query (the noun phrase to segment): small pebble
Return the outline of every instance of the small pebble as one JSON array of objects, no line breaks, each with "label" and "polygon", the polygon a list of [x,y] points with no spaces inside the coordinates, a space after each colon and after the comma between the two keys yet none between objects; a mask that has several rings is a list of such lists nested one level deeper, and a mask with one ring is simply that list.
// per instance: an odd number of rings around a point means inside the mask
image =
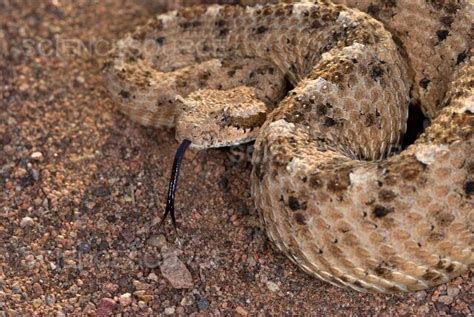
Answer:
[{"label": "small pebble", "polygon": [[175,307],[167,307],[166,309],[165,307],[164,314],[167,315],[174,315],[175,313],[175,309],[176,311]]},{"label": "small pebble", "polygon": [[84,84],[85,82],[85,81],[84,77],[80,76],[78,76],[77,78],[76,76],[76,81],[80,84]]},{"label": "small pebble", "polygon": [[442,312],[446,312],[445,313],[449,311],[449,306],[441,302],[434,302],[435,307],[438,311]]},{"label": "small pebble", "polygon": [[300,292],[302,288],[303,287],[299,284],[295,282],[296,283],[291,283],[290,286],[290,290],[293,292]]},{"label": "small pebble", "polygon": [[35,299],[32,302],[33,307],[36,309],[37,309],[42,306],[43,301],[39,298]]},{"label": "small pebble", "polygon": [[88,242],[84,241],[80,243],[78,247],[78,250],[83,252],[86,253],[87,253],[91,251],[91,246]]},{"label": "small pebble", "polygon": [[176,257],[170,256],[164,260],[160,267],[162,275],[170,282],[173,288],[180,289],[187,288],[191,288],[194,286],[191,274],[183,262]]},{"label": "small pebble", "polygon": [[145,254],[143,258],[143,263],[147,268],[154,269],[158,267],[160,262],[159,257],[155,255],[149,254]]},{"label": "small pebble", "polygon": [[119,300],[120,304],[124,307],[125,307],[129,306],[132,302],[132,295],[129,293],[125,293],[121,295],[120,294]]},{"label": "small pebble", "polygon": [[98,246],[98,251],[103,251],[108,249],[109,247],[109,245],[107,241],[103,239],[103,241],[102,239]]},{"label": "small pebble", "polygon": [[18,178],[22,178],[26,176],[27,176],[28,171],[26,169],[22,168],[17,168],[14,172],[14,174],[13,172],[14,177]]},{"label": "small pebble", "polygon": [[21,228],[30,227],[34,225],[34,220],[32,218],[28,217],[23,217],[25,218],[22,218],[20,222],[20,226]]},{"label": "small pebble", "polygon": [[21,293],[21,289],[18,285],[18,283],[17,285],[16,283],[12,285],[11,289],[13,293],[17,294]]},{"label": "small pebble", "polygon": [[19,89],[21,92],[25,92],[30,89],[30,85],[29,87],[28,83],[24,83],[19,86]]},{"label": "small pebble", "polygon": [[279,291],[280,288],[276,283],[269,281],[266,284],[267,288],[272,292],[276,292]]},{"label": "small pebble", "polygon": [[151,237],[147,240],[148,245],[155,247],[160,248],[164,247],[168,245],[168,243],[166,240],[165,236],[160,234],[161,235],[155,235]]},{"label": "small pebble", "polygon": [[50,25],[48,29],[51,34],[58,34],[62,32],[62,28],[60,26],[54,25]]},{"label": "small pebble", "polygon": [[109,188],[107,187],[97,187],[92,190],[92,194],[97,197],[105,197],[110,195],[111,193]]},{"label": "small pebble", "polygon": [[455,286],[448,286],[447,291],[447,295],[452,298],[456,297],[460,292],[459,288]]},{"label": "small pebble", "polygon": [[135,280],[134,279],[133,284],[136,290],[146,290],[150,289],[150,284],[144,283],[137,280]]},{"label": "small pebble", "polygon": [[145,290],[134,291],[133,295],[139,299],[137,300],[147,303],[152,300],[152,296],[148,294],[147,294]]},{"label": "small pebble", "polygon": [[7,120],[7,124],[13,126],[13,125],[17,125],[18,123],[16,119],[12,117],[8,117]]},{"label": "small pebble", "polygon": [[153,273],[150,273],[147,277],[148,280],[156,282],[160,279],[159,278],[156,274],[152,272]]},{"label": "small pebble", "polygon": [[72,284],[69,289],[68,288],[66,292],[72,295],[76,295],[80,290],[80,289],[76,284]]},{"label": "small pebble", "polygon": [[197,304],[198,304],[198,308],[200,311],[207,310],[209,307],[209,301],[206,299],[200,299]]},{"label": "small pebble", "polygon": [[55,304],[56,300],[56,298],[54,294],[48,294],[46,297],[46,303],[47,305],[51,305]]},{"label": "small pebble", "polygon": [[101,299],[97,307],[97,316],[100,317],[104,317],[112,315],[112,313],[116,310],[117,306],[117,304],[113,299],[109,298],[104,298],[102,299]]},{"label": "small pebble", "polygon": [[425,300],[427,296],[427,292],[423,290],[421,291],[419,291],[414,294],[414,295],[418,302],[419,301],[423,301]]},{"label": "small pebble", "polygon": [[453,298],[445,295],[443,295],[438,298],[438,302],[440,302],[446,305],[450,305],[453,301]]},{"label": "small pebble", "polygon": [[121,232],[122,237],[129,243],[131,243],[134,239],[135,241],[135,234],[131,231],[127,229],[126,229]]},{"label": "small pebble", "polygon": [[241,306],[237,306],[235,310],[238,315],[243,316],[248,316],[248,314],[249,314],[247,310],[246,310],[242,307]]},{"label": "small pebble", "polygon": [[180,305],[183,306],[190,306],[194,304],[194,298],[193,298],[189,296],[184,296],[180,302]]},{"label": "small pebble", "polygon": [[34,293],[36,297],[40,297],[44,293],[43,289],[39,283],[34,283],[32,287]]},{"label": "small pebble", "polygon": [[31,154],[30,158],[35,161],[42,161],[43,159],[43,154],[40,152],[35,152]]},{"label": "small pebble", "polygon": [[38,181],[40,178],[40,172],[38,170],[32,169],[31,170],[31,177],[32,177],[34,181]]},{"label": "small pebble", "polygon": [[249,267],[253,267],[257,264],[255,260],[251,255],[247,260],[247,263]]},{"label": "small pebble", "polygon": [[109,292],[113,293],[117,291],[120,287],[119,285],[112,283],[109,282],[105,284],[104,288]]}]

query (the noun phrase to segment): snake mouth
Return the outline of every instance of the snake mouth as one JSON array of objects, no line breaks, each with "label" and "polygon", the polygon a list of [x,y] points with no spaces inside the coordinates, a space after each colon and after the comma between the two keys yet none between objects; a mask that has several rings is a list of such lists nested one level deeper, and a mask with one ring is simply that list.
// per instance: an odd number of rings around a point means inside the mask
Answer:
[{"label": "snake mouth", "polygon": [[255,140],[259,130],[258,128],[250,131],[234,128],[228,128],[225,138],[219,134],[212,131],[214,129],[207,130],[205,126],[201,126],[199,127],[194,127],[187,129],[176,129],[176,138],[179,143],[182,143],[186,141],[190,142],[189,147],[196,150],[202,150],[212,148],[229,147],[243,144],[251,142]]}]

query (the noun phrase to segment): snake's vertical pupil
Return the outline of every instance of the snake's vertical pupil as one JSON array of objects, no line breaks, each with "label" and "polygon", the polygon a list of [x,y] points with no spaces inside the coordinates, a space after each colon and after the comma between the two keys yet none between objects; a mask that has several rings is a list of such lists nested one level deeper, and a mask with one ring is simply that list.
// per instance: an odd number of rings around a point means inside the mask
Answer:
[{"label": "snake's vertical pupil", "polygon": [[187,149],[192,142],[186,139],[181,143],[176,152],[171,173],[169,185],[168,190],[165,212],[160,223],[160,226],[164,221],[168,215],[171,215],[172,222],[175,229],[177,228],[175,215],[174,204],[175,197],[179,175],[180,169],[185,153]]}]

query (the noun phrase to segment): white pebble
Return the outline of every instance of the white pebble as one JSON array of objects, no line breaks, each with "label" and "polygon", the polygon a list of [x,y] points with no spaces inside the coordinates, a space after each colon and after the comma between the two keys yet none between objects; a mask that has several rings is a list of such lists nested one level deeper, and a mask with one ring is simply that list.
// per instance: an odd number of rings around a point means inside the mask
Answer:
[{"label": "white pebble", "polygon": [[35,152],[33,153],[32,153],[30,157],[32,157],[30,158],[36,161],[41,161],[43,158],[43,154],[40,152]]},{"label": "white pebble", "polygon": [[276,292],[279,291],[280,288],[279,287],[276,283],[269,281],[266,284],[268,289],[272,292]]},{"label": "white pebble", "polygon": [[119,300],[120,304],[124,307],[126,307],[130,305],[132,301],[132,295],[129,293],[125,293],[121,295],[120,294]]},{"label": "white pebble", "polygon": [[148,280],[157,282],[159,279],[159,278],[156,274],[152,272],[153,273],[150,273],[147,277]]},{"label": "white pebble", "polygon": [[23,228],[33,226],[34,222],[34,220],[32,218],[28,217],[24,217],[20,222],[20,227]]},{"label": "white pebble", "polygon": [[165,315],[174,315],[175,313],[175,307],[166,307],[164,311]]}]

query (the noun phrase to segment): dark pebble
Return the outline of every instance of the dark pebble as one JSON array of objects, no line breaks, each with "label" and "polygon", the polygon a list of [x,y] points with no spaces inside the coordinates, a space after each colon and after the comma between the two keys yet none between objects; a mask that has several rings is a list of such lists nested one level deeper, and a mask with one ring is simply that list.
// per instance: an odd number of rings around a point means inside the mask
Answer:
[{"label": "dark pebble", "polygon": [[224,176],[225,177],[221,177],[218,184],[219,185],[219,189],[224,192],[228,192],[230,188],[229,186],[229,182],[228,178]]},{"label": "dark pebble", "polygon": [[248,206],[243,202],[240,202],[237,208],[237,211],[239,215],[245,216],[250,214],[250,210]]},{"label": "dark pebble", "polygon": [[443,303],[439,302],[435,302],[434,304],[436,308],[438,311],[447,312],[449,311],[449,306]]},{"label": "dark pebble", "polygon": [[131,243],[134,239],[135,241],[135,234],[131,231],[126,229],[121,232],[122,237],[129,243]]},{"label": "dark pebble", "polygon": [[33,185],[35,181],[33,177],[30,175],[28,175],[20,179],[20,186],[24,188],[28,187]]},{"label": "dark pebble", "polygon": [[105,240],[101,240],[101,241],[98,246],[98,250],[101,251],[107,250],[109,247],[109,245],[107,241]]},{"label": "dark pebble", "polygon": [[145,254],[143,258],[143,263],[147,268],[154,269],[158,267],[159,265],[160,260],[158,256],[151,254]]},{"label": "dark pebble", "polygon": [[101,187],[97,187],[92,190],[92,194],[97,197],[105,197],[110,195],[110,189],[108,187],[102,186]]},{"label": "dark pebble", "polygon": [[255,277],[254,273],[245,268],[242,270],[241,277],[242,281],[247,282],[251,282],[255,281]]},{"label": "dark pebble", "polygon": [[209,308],[209,301],[206,299],[200,299],[197,304],[198,305],[198,309],[201,311],[206,310]]},{"label": "dark pebble", "polygon": [[78,250],[83,252],[86,253],[90,252],[91,250],[91,245],[87,242],[83,241],[85,242],[81,242],[78,246]]},{"label": "dark pebble", "polygon": [[300,292],[302,288],[300,284],[296,283],[291,283],[290,288],[291,291],[294,292]]},{"label": "dark pebble", "polygon": [[31,177],[32,177],[34,181],[39,181],[40,177],[40,175],[39,171],[33,169],[32,171],[31,169]]},{"label": "dark pebble", "polygon": [[12,138],[10,134],[6,133],[4,133],[4,134],[0,136],[0,145],[4,146],[10,144],[12,140]]}]

